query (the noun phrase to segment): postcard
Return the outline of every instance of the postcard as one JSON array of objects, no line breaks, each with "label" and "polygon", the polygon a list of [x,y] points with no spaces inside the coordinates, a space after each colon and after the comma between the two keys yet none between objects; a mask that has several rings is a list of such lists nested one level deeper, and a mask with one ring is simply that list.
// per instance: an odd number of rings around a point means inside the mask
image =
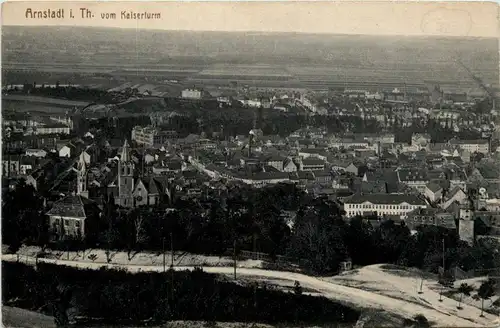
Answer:
[{"label": "postcard", "polygon": [[2,4],[1,68],[2,262],[2,321],[6,327],[148,326],[153,327],[331,327],[391,326],[395,327],[498,326],[500,273],[500,31],[500,6],[493,2],[344,1],[136,1],[7,1]]}]

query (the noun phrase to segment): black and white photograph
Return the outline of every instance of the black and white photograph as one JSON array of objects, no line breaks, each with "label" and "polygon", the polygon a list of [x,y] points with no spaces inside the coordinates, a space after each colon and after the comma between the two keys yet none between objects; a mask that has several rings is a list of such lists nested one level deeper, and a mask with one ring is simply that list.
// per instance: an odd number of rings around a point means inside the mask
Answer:
[{"label": "black and white photograph", "polygon": [[315,1],[137,2],[8,1],[2,4],[1,49],[1,201],[1,265],[2,325],[6,327],[227,328],[500,327],[500,4],[493,2]]}]

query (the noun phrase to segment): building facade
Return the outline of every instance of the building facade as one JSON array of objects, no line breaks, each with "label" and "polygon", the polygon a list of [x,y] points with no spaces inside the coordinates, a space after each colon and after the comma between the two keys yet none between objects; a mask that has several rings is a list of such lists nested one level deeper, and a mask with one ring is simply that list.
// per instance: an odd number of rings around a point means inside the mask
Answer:
[{"label": "building facade", "polygon": [[192,89],[186,89],[182,91],[181,96],[182,98],[189,99],[201,99],[202,97],[202,93],[200,90]]},{"label": "building facade", "polygon": [[367,195],[357,194],[353,195],[344,199],[344,208],[347,217],[353,217],[357,215],[370,215],[385,216],[383,215],[399,216],[403,219],[411,212],[419,208],[427,208],[427,205],[425,201],[416,195],[398,194],[375,194],[365,194]]}]

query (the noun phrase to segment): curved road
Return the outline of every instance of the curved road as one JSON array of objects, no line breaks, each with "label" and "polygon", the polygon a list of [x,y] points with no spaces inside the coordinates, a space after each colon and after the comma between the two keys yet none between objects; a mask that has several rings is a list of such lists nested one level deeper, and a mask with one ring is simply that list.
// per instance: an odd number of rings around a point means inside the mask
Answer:
[{"label": "curved road", "polygon": [[[333,282],[329,282],[302,274],[289,272],[247,268],[237,268],[237,277],[256,277],[294,281],[299,281],[302,286],[316,290],[327,298],[345,303],[360,308],[366,308],[388,311],[400,316],[409,318],[420,313],[437,326],[488,327],[499,327],[499,323],[492,323],[497,318],[489,314],[484,318],[479,318],[479,311],[476,307],[472,309],[478,312],[477,318],[473,321],[458,316],[443,309],[430,306],[425,306],[363,290],[357,288],[340,285]],[[118,265],[86,262],[47,259],[41,258],[40,262],[90,269],[98,269],[102,267],[126,269],[130,272],[138,272],[163,271],[163,266]],[[203,272],[229,275],[233,275],[234,267],[203,267]],[[2,255],[2,261],[17,261],[17,255]],[[31,264],[35,264],[35,259],[22,256],[22,262]],[[191,270],[196,267],[174,267],[175,270]],[[464,305],[464,310],[470,306]]]}]

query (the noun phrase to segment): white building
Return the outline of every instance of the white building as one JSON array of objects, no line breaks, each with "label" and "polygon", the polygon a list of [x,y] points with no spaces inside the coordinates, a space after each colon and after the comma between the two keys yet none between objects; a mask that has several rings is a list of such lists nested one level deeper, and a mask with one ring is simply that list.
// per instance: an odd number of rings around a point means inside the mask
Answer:
[{"label": "white building", "polygon": [[486,154],[490,153],[489,152],[489,141],[485,139],[471,140],[463,140],[453,139],[449,141],[451,145],[459,147],[460,149],[468,151],[472,153],[476,152]]},{"label": "white building", "polygon": [[201,99],[202,97],[202,93],[200,90],[192,89],[184,89],[186,90],[182,90],[181,97],[187,99]]},{"label": "white building", "polygon": [[46,157],[47,153],[45,150],[41,149],[26,149],[25,154],[27,156],[32,156],[40,158],[42,158]]},{"label": "white building", "polygon": [[427,205],[425,201],[416,195],[398,194],[388,194],[383,193],[379,194],[368,194],[364,195],[358,194],[353,195],[344,199],[344,208],[347,217],[353,217],[357,215],[374,215],[381,216],[385,215],[398,216],[402,219],[405,219],[408,213],[418,208],[427,208]]}]

